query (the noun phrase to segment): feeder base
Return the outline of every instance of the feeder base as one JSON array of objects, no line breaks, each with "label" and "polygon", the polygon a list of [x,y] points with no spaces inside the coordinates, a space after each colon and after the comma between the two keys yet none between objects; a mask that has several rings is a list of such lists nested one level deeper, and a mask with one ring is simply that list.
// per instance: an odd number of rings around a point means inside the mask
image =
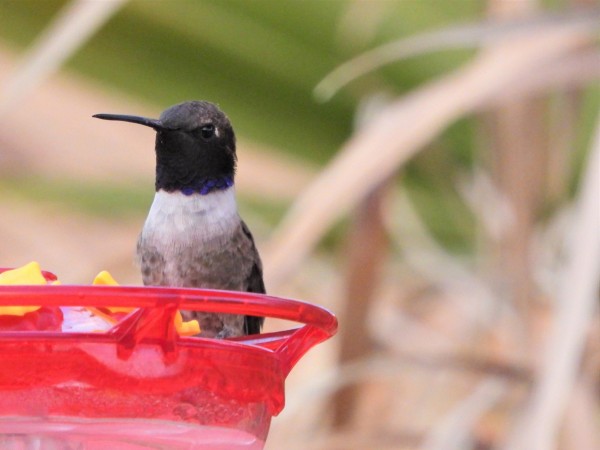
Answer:
[{"label": "feeder base", "polygon": [[65,418],[46,419],[19,417],[2,417],[0,421],[0,448],[14,450],[27,450],[31,449],[48,450],[103,450],[107,449],[122,450],[144,450],[148,449],[181,450],[262,450],[265,443],[252,435],[236,429],[188,424],[157,420],[121,420],[115,419],[93,420]]}]

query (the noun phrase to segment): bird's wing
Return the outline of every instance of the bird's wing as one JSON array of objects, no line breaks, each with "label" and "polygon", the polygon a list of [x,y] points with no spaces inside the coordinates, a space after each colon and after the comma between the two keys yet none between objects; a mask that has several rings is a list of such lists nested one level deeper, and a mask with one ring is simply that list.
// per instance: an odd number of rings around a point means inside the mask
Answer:
[{"label": "bird's wing", "polygon": [[[246,224],[242,220],[241,224],[243,233],[251,243],[253,252],[254,263],[249,273],[245,283],[247,292],[258,293],[262,294],[266,293],[263,277],[262,264],[251,233]],[[264,321],[264,317],[245,316],[245,330],[246,334],[259,334]]]},{"label": "bird's wing", "polygon": [[262,264],[251,233],[246,224],[242,220],[241,224],[243,233],[251,243],[254,262],[251,270],[248,275],[246,282],[246,291],[256,293],[266,293],[263,278]]}]

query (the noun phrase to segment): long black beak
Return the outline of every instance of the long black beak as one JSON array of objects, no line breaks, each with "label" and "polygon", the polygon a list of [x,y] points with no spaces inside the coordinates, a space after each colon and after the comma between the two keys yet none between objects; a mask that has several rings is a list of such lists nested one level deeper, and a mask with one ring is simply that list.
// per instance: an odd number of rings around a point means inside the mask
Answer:
[{"label": "long black beak", "polygon": [[164,126],[160,120],[147,118],[145,117],[129,115],[113,114],[96,114],[92,116],[99,119],[129,122],[142,125],[150,127],[158,131],[171,130],[171,128]]}]

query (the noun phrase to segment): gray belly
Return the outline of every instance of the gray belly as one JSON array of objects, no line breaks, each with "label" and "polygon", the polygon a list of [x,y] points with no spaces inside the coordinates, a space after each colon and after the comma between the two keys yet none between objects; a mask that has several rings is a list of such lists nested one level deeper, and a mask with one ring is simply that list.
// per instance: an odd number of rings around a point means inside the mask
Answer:
[{"label": "gray belly", "polygon": [[[203,288],[246,291],[248,278],[253,265],[253,244],[243,232],[240,224],[232,230],[209,238],[195,239],[192,234],[168,235],[144,229],[138,242],[137,253],[141,268],[144,285]],[[235,315],[204,313],[187,311],[183,315],[187,320],[194,318],[198,320],[201,328],[201,336],[210,337],[228,337],[244,335],[244,316]]]},{"label": "gray belly", "polygon": [[231,233],[227,233],[198,242],[191,239],[174,236],[163,237],[157,236],[153,233],[142,233],[138,242],[137,254],[141,267],[144,284],[154,285],[241,290],[245,289],[244,283],[248,276],[253,264],[252,244],[243,233],[240,226]]}]

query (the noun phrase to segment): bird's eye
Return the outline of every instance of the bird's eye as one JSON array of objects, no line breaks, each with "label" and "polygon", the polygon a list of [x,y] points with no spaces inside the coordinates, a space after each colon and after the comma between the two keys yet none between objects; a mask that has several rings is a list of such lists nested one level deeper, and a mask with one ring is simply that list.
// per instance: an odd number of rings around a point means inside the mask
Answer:
[{"label": "bird's eye", "polygon": [[204,139],[208,139],[212,137],[215,133],[215,126],[212,124],[206,124],[202,126],[201,125],[200,130],[201,135]]}]

